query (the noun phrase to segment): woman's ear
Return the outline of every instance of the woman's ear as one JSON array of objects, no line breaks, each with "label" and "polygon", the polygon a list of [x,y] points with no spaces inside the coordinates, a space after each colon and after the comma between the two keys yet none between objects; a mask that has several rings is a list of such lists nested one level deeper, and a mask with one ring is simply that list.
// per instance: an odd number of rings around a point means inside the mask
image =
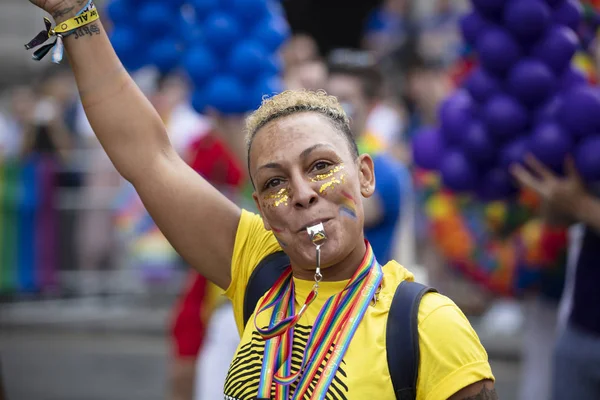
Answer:
[{"label": "woman's ear", "polygon": [[374,163],[372,158],[367,154],[361,154],[358,159],[358,167],[360,187],[360,191],[362,196],[366,198],[370,197],[373,195],[375,187],[375,183]]}]

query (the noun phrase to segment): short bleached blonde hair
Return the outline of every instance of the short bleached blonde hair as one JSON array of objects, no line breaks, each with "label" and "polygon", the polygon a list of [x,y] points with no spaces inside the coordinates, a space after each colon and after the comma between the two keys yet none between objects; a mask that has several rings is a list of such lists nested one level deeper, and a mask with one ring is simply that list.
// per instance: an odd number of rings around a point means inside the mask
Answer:
[{"label": "short bleached blonde hair", "polygon": [[345,136],[348,141],[351,152],[358,158],[358,150],[351,131],[349,119],[336,97],[329,95],[323,90],[314,91],[306,90],[287,90],[272,97],[263,99],[261,106],[246,119],[246,143],[248,154],[248,162],[249,164],[250,149],[254,138],[257,132],[268,123],[279,118],[294,114],[305,112],[313,112],[318,113],[329,119],[332,124]]}]

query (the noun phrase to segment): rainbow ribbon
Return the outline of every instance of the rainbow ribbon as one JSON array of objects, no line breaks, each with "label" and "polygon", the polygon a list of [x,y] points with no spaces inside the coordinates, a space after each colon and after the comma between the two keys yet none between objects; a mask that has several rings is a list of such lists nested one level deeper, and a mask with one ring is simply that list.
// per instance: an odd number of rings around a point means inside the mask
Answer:
[{"label": "rainbow ribbon", "polygon": [[[254,319],[255,326],[260,335],[267,340],[265,347],[258,391],[258,399],[271,399],[272,386],[275,382],[275,400],[301,399],[310,389],[324,361],[325,365],[312,391],[311,399],[324,399],[328,389],[347,350],[357,328],[382,281],[383,275],[382,269],[376,259],[369,243],[366,241],[367,251],[358,269],[342,291],[328,299],[319,313],[312,328],[300,366],[297,371],[291,372],[291,364],[294,326],[316,295],[315,291],[311,292],[297,315],[295,314],[294,289],[291,267],[285,272],[266,295],[259,306]],[[270,325],[262,329],[257,326],[257,316],[269,308],[273,308]],[[291,383],[299,381],[291,398]],[[329,359],[325,359],[333,345],[333,350]]]}]

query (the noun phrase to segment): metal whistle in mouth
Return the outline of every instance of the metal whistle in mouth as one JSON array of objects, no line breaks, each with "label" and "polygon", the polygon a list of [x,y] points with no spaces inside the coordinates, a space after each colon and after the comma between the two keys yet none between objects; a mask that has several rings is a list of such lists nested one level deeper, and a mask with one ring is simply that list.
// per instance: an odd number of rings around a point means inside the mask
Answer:
[{"label": "metal whistle in mouth", "polygon": [[327,236],[325,232],[323,224],[321,223],[307,228],[307,232],[311,240],[316,248],[316,258],[315,287],[315,291],[317,291],[319,282],[322,280],[322,275],[320,271],[320,261],[321,247],[326,240],[327,240]]}]

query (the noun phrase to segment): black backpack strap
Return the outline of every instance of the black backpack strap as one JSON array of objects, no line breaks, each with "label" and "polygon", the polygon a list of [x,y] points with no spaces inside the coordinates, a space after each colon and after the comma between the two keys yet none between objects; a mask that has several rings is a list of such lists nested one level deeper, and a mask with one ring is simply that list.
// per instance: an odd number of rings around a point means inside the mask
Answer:
[{"label": "black backpack strap", "polygon": [[416,282],[403,281],[396,289],[388,316],[386,332],[386,347],[388,366],[397,400],[415,400],[419,362],[418,312],[421,299],[427,292],[436,292],[436,290]]},{"label": "black backpack strap", "polygon": [[252,315],[260,298],[271,288],[290,264],[289,258],[282,250],[269,255],[262,260],[253,271],[250,277],[245,291],[243,315],[245,326]]}]

